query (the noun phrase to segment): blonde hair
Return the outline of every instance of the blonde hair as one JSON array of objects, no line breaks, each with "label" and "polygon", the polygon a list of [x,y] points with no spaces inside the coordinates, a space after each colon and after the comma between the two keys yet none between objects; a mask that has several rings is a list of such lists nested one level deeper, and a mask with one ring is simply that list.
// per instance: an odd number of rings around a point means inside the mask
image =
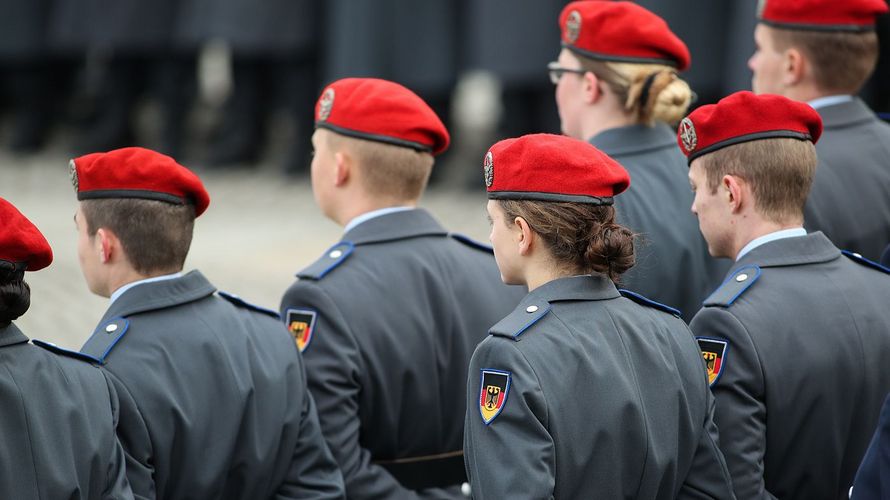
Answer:
[{"label": "blonde hair", "polygon": [[636,122],[651,126],[658,122],[676,124],[685,116],[692,101],[692,91],[688,84],[678,76],[675,69],[666,65],[610,62],[594,60],[579,55],[582,68],[593,73],[607,84],[612,91],[624,105],[625,111],[632,115]]}]

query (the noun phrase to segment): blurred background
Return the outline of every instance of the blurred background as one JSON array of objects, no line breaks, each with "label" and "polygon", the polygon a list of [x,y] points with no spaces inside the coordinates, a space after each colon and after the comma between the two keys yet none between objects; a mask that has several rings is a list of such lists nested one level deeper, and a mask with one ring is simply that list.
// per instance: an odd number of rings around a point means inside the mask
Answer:
[{"label": "blurred background", "polygon": [[[315,100],[325,83],[345,76],[374,76],[398,81],[418,93],[439,113],[452,133],[452,148],[438,159],[425,204],[454,229],[480,239],[487,237],[479,162],[487,147],[501,138],[535,132],[559,132],[559,121],[545,65],[559,54],[558,15],[566,0],[0,0],[0,195],[13,202],[46,232],[58,256],[53,267],[29,277],[35,292],[31,312],[18,322],[30,335],[78,348],[105,309],[106,301],[88,294],[77,267],[72,216],[76,204],[67,176],[67,159],[85,153],[139,144],[171,155],[203,176],[213,199],[210,211],[198,221],[189,267],[201,268],[218,286],[273,308],[294,274],[339,238],[340,231],[316,209],[307,180]],[[747,59],[752,55],[756,0],[643,0],[638,2],[662,16],[692,50],[692,68],[683,75],[699,96],[695,105],[710,103],[732,92],[751,87]],[[882,61],[862,96],[876,111],[890,114],[890,18],[880,21]]]}]

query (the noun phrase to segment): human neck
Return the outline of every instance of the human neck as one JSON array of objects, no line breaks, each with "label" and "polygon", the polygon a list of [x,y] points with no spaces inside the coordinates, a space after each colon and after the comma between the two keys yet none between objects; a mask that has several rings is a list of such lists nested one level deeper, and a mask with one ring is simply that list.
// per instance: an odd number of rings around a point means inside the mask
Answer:
[{"label": "human neck", "polygon": [[636,124],[631,116],[617,108],[609,112],[602,113],[598,112],[592,112],[586,115],[582,125],[582,136],[579,140],[589,140],[604,131],[631,125]]},{"label": "human neck", "polygon": [[736,258],[743,248],[756,239],[774,232],[802,227],[802,220],[793,220],[781,222],[771,221],[759,218],[759,220],[753,221],[745,227],[740,226],[735,238],[731,258]]},{"label": "human neck", "polygon": [[415,207],[418,200],[403,200],[391,199],[385,200],[373,199],[367,196],[360,196],[346,200],[341,204],[340,208],[332,219],[339,225],[344,227],[355,218],[361,215],[377,210],[394,207]]}]

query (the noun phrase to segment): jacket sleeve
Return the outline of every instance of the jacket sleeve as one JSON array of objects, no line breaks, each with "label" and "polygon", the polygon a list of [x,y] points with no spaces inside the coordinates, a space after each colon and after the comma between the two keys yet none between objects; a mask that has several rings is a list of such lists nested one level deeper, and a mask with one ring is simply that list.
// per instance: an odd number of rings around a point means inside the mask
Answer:
[{"label": "jacket sleeve", "polygon": [[700,438],[695,451],[689,472],[678,493],[677,499],[723,499],[730,500],[735,499],[730,473],[723,455],[719,448],[718,430],[714,421],[715,407],[715,399],[709,390],[707,395],[708,409]]},{"label": "jacket sleeve", "polygon": [[311,499],[316,500],[345,499],[345,491],[342,475],[323,437],[314,401],[306,386],[306,374],[302,362],[300,368],[301,377],[298,383],[304,388],[301,413],[299,438],[293,454],[291,465],[284,483],[275,496],[277,500],[292,499]]},{"label": "jacket sleeve", "polygon": [[[543,391],[532,367],[525,357],[516,347],[513,340],[489,337],[478,346],[471,359],[467,385],[468,399],[464,433],[466,466],[474,500],[523,499],[550,499],[554,497],[555,481],[555,446],[548,429],[549,412]],[[486,368],[510,373],[509,386],[500,413],[486,424],[480,412],[480,400],[482,388],[482,372]]]},{"label": "jacket sleeve", "polygon": [[135,400],[127,388],[119,379],[109,372],[105,371],[118,397],[119,403],[119,421],[117,427],[117,435],[123,449],[126,465],[126,476],[134,495],[138,499],[153,499],[157,497],[154,480],[154,469],[152,464],[153,448],[147,426],[139,408]]},{"label": "jacket sleeve", "polygon": [[361,354],[353,333],[338,305],[314,281],[298,281],[288,289],[283,298],[280,309],[282,318],[286,319],[288,310],[295,308],[315,311],[317,315],[311,338],[303,353],[309,388],[316,405],[322,433],[342,472],[348,498],[357,500],[368,499],[409,500],[423,498],[438,498],[436,490],[424,490],[423,497],[414,491],[403,488],[399,482],[381,466],[373,464],[370,452],[360,445],[360,395],[364,370]]},{"label": "jacket sleeve", "polygon": [[873,436],[870,444],[855,477],[850,500],[876,500],[890,498],[890,395],[887,396],[881,411],[878,426]]},{"label": "jacket sleeve", "polygon": [[694,318],[690,326],[696,336],[725,340],[729,343],[724,355],[722,371],[712,386],[716,402],[715,421],[719,431],[719,442],[730,472],[736,497],[742,499],[775,499],[765,488],[764,473],[764,462],[766,442],[766,414],[764,377],[760,360],[750,336],[746,329],[729,310],[718,307],[704,307]]},{"label": "jacket sleeve", "polygon": [[[103,500],[126,500],[136,498],[130,486],[126,473],[126,455],[118,438],[115,435],[108,460],[107,486],[102,496]],[[110,399],[113,425],[117,430],[120,414],[120,404],[117,393],[109,376],[104,370],[100,370],[106,382]],[[155,498],[142,496],[141,499]]]}]

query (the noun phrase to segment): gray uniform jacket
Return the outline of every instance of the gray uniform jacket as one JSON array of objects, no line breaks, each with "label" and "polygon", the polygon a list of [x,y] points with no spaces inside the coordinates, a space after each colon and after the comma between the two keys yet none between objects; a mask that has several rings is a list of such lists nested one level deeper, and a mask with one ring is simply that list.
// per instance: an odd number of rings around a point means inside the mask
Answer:
[{"label": "gray uniform jacket", "polygon": [[696,313],[705,297],[718,286],[728,267],[728,261],[719,261],[709,256],[706,243],[699,230],[697,219],[691,211],[693,195],[689,185],[687,162],[676,144],[676,133],[666,124],[660,123],[653,127],[634,125],[606,130],[593,137],[589,142],[622,164],[631,176],[630,188],[615,200],[618,222],[640,234],[636,241],[636,264],[622,278],[621,286],[679,310],[688,322]]},{"label": "gray uniform jacket", "polygon": [[120,500],[133,498],[125,473],[125,454],[114,433],[118,418],[118,404],[114,389],[100,370],[85,362],[57,355],[28,344],[28,339],[13,323],[0,328],[0,427],[2,431],[0,442],[0,498],[14,500]]},{"label": "gray uniform jacket", "polygon": [[343,472],[349,499],[460,498],[460,483],[466,480],[462,454],[466,371],[472,351],[489,327],[516,305],[525,289],[503,285],[490,250],[451,235],[425,210],[417,209],[385,215],[366,221],[347,232],[340,243],[318,261],[296,275],[300,278],[286,291],[280,308],[293,332],[311,332],[303,354],[325,436]]},{"label": "gray uniform jacket", "polygon": [[850,498],[852,500],[884,500],[890,497],[890,396],[888,396],[881,410],[878,426],[874,433],[870,444],[857,472]]},{"label": "gray uniform jacket", "polygon": [[688,327],[668,308],[627,292],[619,292],[611,281],[601,276],[578,276],[554,280],[532,291],[511,314],[495,325],[473,354],[468,375],[468,408],[465,431],[466,466],[476,500],[525,499],[618,499],[733,498],[728,470],[718,447],[717,429],[713,420],[714,400],[702,371],[704,362]]},{"label": "gray uniform jacket", "polygon": [[809,231],[822,231],[838,248],[859,253],[870,260],[878,260],[890,240],[890,124],[884,123],[857,97],[852,101],[817,109],[823,120],[824,133],[816,145],[819,162],[805,211],[805,225]]},{"label": "gray uniform jacket", "polygon": [[726,281],[706,302],[691,324],[707,362],[717,403],[716,421],[720,430],[721,442],[738,499],[845,499],[877,421],[883,398],[890,390],[890,370],[886,369],[890,353],[890,278],[874,264],[843,255],[821,232],[802,236],[774,241],[755,248],[738,261]]},{"label": "gray uniform jacket", "polygon": [[293,341],[273,312],[264,312],[232,296],[219,294],[200,272],[194,271],[175,279],[137,285],[123,293],[111,306],[81,351],[103,365],[121,398],[121,415],[118,433],[127,455],[127,474],[136,496],[176,499],[343,499],[342,479],[322,438],[314,406],[305,384],[305,371]]}]

